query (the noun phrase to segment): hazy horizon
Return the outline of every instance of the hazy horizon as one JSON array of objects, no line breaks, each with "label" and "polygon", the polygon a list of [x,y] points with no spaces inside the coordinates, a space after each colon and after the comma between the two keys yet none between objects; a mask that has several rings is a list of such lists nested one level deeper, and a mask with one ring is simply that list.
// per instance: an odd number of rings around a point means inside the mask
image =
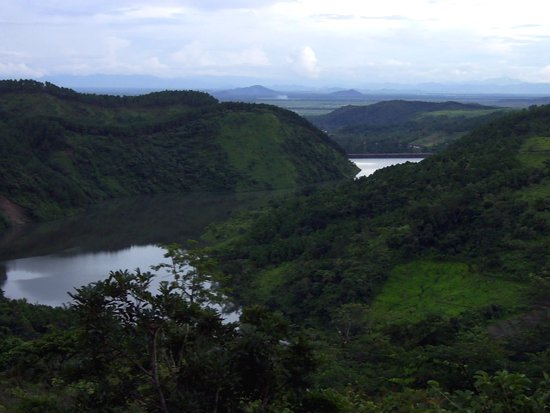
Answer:
[{"label": "hazy horizon", "polygon": [[493,0],[391,0],[384,2],[371,2],[315,0],[159,0],[154,3],[132,0],[70,0],[4,0],[0,19],[3,35],[0,39],[0,78],[50,79],[99,75],[150,76],[164,80],[179,79],[219,88],[265,85],[298,85],[308,88],[346,87],[363,88],[369,85],[400,84],[410,85],[430,83],[467,84],[495,79],[502,83],[513,82],[550,83],[550,61],[547,56],[550,45],[550,22],[542,12],[538,0],[504,3]]}]

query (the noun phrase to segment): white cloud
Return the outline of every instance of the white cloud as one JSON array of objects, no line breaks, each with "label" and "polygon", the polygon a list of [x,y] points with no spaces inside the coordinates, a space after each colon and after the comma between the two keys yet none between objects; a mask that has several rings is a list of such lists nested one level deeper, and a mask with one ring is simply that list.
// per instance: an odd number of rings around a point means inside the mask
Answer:
[{"label": "white cloud", "polygon": [[238,52],[228,54],[227,64],[232,65],[240,65],[263,66],[268,66],[270,63],[269,59],[266,54],[262,49],[256,47],[252,47]]},{"label": "white cloud", "polygon": [[238,66],[267,66],[270,64],[269,59],[264,51],[260,48],[256,47],[252,47],[236,51],[214,51],[210,50],[198,42],[192,42],[176,52],[171,54],[171,59],[183,68],[188,67],[221,67],[219,68]]},{"label": "white cloud", "polygon": [[548,65],[546,66],[540,70],[540,77],[539,81],[544,82],[550,82],[550,65]]},{"label": "white cloud", "polygon": [[411,65],[411,63],[399,60],[400,59],[389,59],[384,62],[384,63],[386,66],[395,67],[410,67]]},{"label": "white cloud", "polygon": [[[378,79],[393,82],[439,81],[507,76],[529,79],[548,78],[548,51],[550,47],[550,20],[540,10],[540,0],[523,0],[519,2],[505,2],[494,0],[393,0],[381,2],[360,2],[356,0],[199,0],[28,0],[2,0],[0,50],[1,72],[28,77],[38,72],[83,74],[100,73],[134,73],[138,71],[162,76],[203,75],[253,76],[275,82],[300,82],[331,86],[346,82]],[[476,69],[463,69],[469,63]]]},{"label": "white cloud", "polygon": [[164,70],[168,69],[167,65],[162,63],[158,57],[151,57],[145,60],[145,66],[150,68]]},{"label": "white cloud", "polygon": [[5,77],[23,78],[26,77],[39,77],[44,75],[44,73],[38,70],[34,70],[24,63],[11,63],[13,62],[4,63],[0,62],[0,76]]},{"label": "white cloud", "polygon": [[278,3],[296,1],[294,0],[183,0],[183,3],[196,8],[217,10],[222,9],[240,9],[244,8],[251,9],[263,8],[271,6]]},{"label": "white cloud", "polygon": [[154,6],[147,5],[143,6],[133,7],[121,10],[122,15],[129,18],[136,19],[173,19],[178,17],[182,15],[185,11],[185,9],[181,7],[159,6]]},{"label": "white cloud", "polygon": [[310,78],[318,78],[320,74],[320,69],[318,65],[318,60],[314,51],[310,46],[306,46],[300,50],[293,53],[292,54],[289,59],[290,62],[294,71],[300,75]]}]

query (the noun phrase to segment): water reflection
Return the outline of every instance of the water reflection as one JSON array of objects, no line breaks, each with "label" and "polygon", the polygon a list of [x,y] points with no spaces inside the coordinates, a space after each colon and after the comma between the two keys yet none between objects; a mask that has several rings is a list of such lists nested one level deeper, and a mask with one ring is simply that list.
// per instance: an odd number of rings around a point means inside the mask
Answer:
[{"label": "water reflection", "polygon": [[26,257],[41,256],[62,252],[77,254],[92,252],[118,251],[133,245],[163,244],[176,242],[183,243],[190,239],[198,238],[209,223],[222,221],[239,209],[263,205],[274,197],[283,196],[288,192],[280,191],[270,191],[240,194],[217,194],[206,193],[182,195],[178,194],[143,196],[106,202],[97,206],[83,214],[62,220],[16,228],[0,239],[0,261]]},{"label": "water reflection", "polygon": [[289,191],[272,191],[240,194],[215,194],[207,193],[183,195],[163,195],[145,196],[107,202],[81,215],[58,221],[16,228],[0,239],[0,283],[8,298],[26,298],[29,302],[53,305],[60,305],[69,301],[68,291],[97,280],[106,278],[110,271],[122,269],[148,271],[150,267],[164,261],[164,250],[155,245],[177,242],[184,244],[187,240],[198,238],[208,224],[226,219],[237,210],[261,206],[275,197],[284,196]]},{"label": "water reflection", "polygon": [[[204,193],[143,196],[106,202],[81,215],[64,220],[37,225],[19,226],[0,239],[0,283],[8,298],[26,298],[29,302],[53,305],[60,305],[69,301],[67,293],[75,288],[107,277],[110,271],[122,269],[147,271],[150,267],[163,261],[164,250],[154,245],[178,242],[183,244],[189,239],[196,239],[202,234],[207,225],[227,219],[233,213],[244,208],[254,208],[267,204],[271,199],[283,197],[293,191],[268,191],[236,194]],[[421,160],[400,158],[396,159],[352,159],[361,169],[359,176],[366,176],[383,167],[403,162]]]},{"label": "water reflection", "polygon": [[67,302],[71,299],[66,292],[74,292],[74,287],[78,287],[107,277],[110,271],[125,269],[133,270],[138,267],[145,271],[152,265],[165,261],[163,249],[155,246],[135,246],[130,248],[116,252],[87,253],[79,254],[59,254],[26,258],[12,260],[5,263],[8,276],[3,288],[6,296],[12,298],[26,298],[31,302],[56,306]]}]

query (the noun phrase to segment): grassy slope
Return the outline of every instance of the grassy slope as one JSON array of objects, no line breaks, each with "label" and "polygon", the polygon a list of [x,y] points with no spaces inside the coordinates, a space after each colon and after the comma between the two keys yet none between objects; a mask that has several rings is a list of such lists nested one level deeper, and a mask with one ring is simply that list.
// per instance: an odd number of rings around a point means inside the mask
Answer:
[{"label": "grassy slope", "polygon": [[356,169],[333,144],[311,125],[292,113],[266,105],[220,104],[206,94],[197,92],[163,92],[134,97],[82,95],[72,91],[29,81],[24,84],[4,82],[0,84],[0,194],[27,209],[30,218],[50,219],[99,200],[136,194],[186,191],[241,191],[278,188],[291,188],[317,182],[354,176]]},{"label": "grassy slope", "polygon": [[544,163],[547,162],[550,156],[550,137],[532,137],[525,141],[519,151],[519,159],[526,166],[539,168],[544,166]]},{"label": "grassy slope", "polygon": [[422,321],[431,316],[455,317],[464,312],[493,305],[503,306],[511,309],[524,303],[525,297],[525,287],[521,282],[504,280],[499,278],[482,276],[476,271],[469,268],[467,264],[456,262],[439,262],[420,260],[397,266],[393,269],[381,292],[374,300],[372,306],[372,315],[377,322],[402,323],[414,323]]}]

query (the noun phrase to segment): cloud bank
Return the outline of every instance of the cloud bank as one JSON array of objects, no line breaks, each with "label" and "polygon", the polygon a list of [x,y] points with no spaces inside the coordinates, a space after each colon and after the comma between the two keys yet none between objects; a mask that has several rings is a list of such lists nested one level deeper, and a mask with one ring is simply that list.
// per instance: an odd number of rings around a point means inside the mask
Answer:
[{"label": "cloud bank", "polygon": [[41,75],[80,74],[140,74],[164,77],[195,76],[252,76],[267,83],[291,83],[305,81],[321,86],[358,85],[366,79],[370,82],[465,82],[497,77],[511,77],[533,82],[548,81],[550,38],[550,20],[540,10],[540,0],[523,0],[519,2],[504,2],[493,0],[390,0],[383,2],[359,2],[355,0],[182,0],[157,0],[153,2],[141,0],[25,0],[3,0],[0,18],[0,77],[35,77]]}]

